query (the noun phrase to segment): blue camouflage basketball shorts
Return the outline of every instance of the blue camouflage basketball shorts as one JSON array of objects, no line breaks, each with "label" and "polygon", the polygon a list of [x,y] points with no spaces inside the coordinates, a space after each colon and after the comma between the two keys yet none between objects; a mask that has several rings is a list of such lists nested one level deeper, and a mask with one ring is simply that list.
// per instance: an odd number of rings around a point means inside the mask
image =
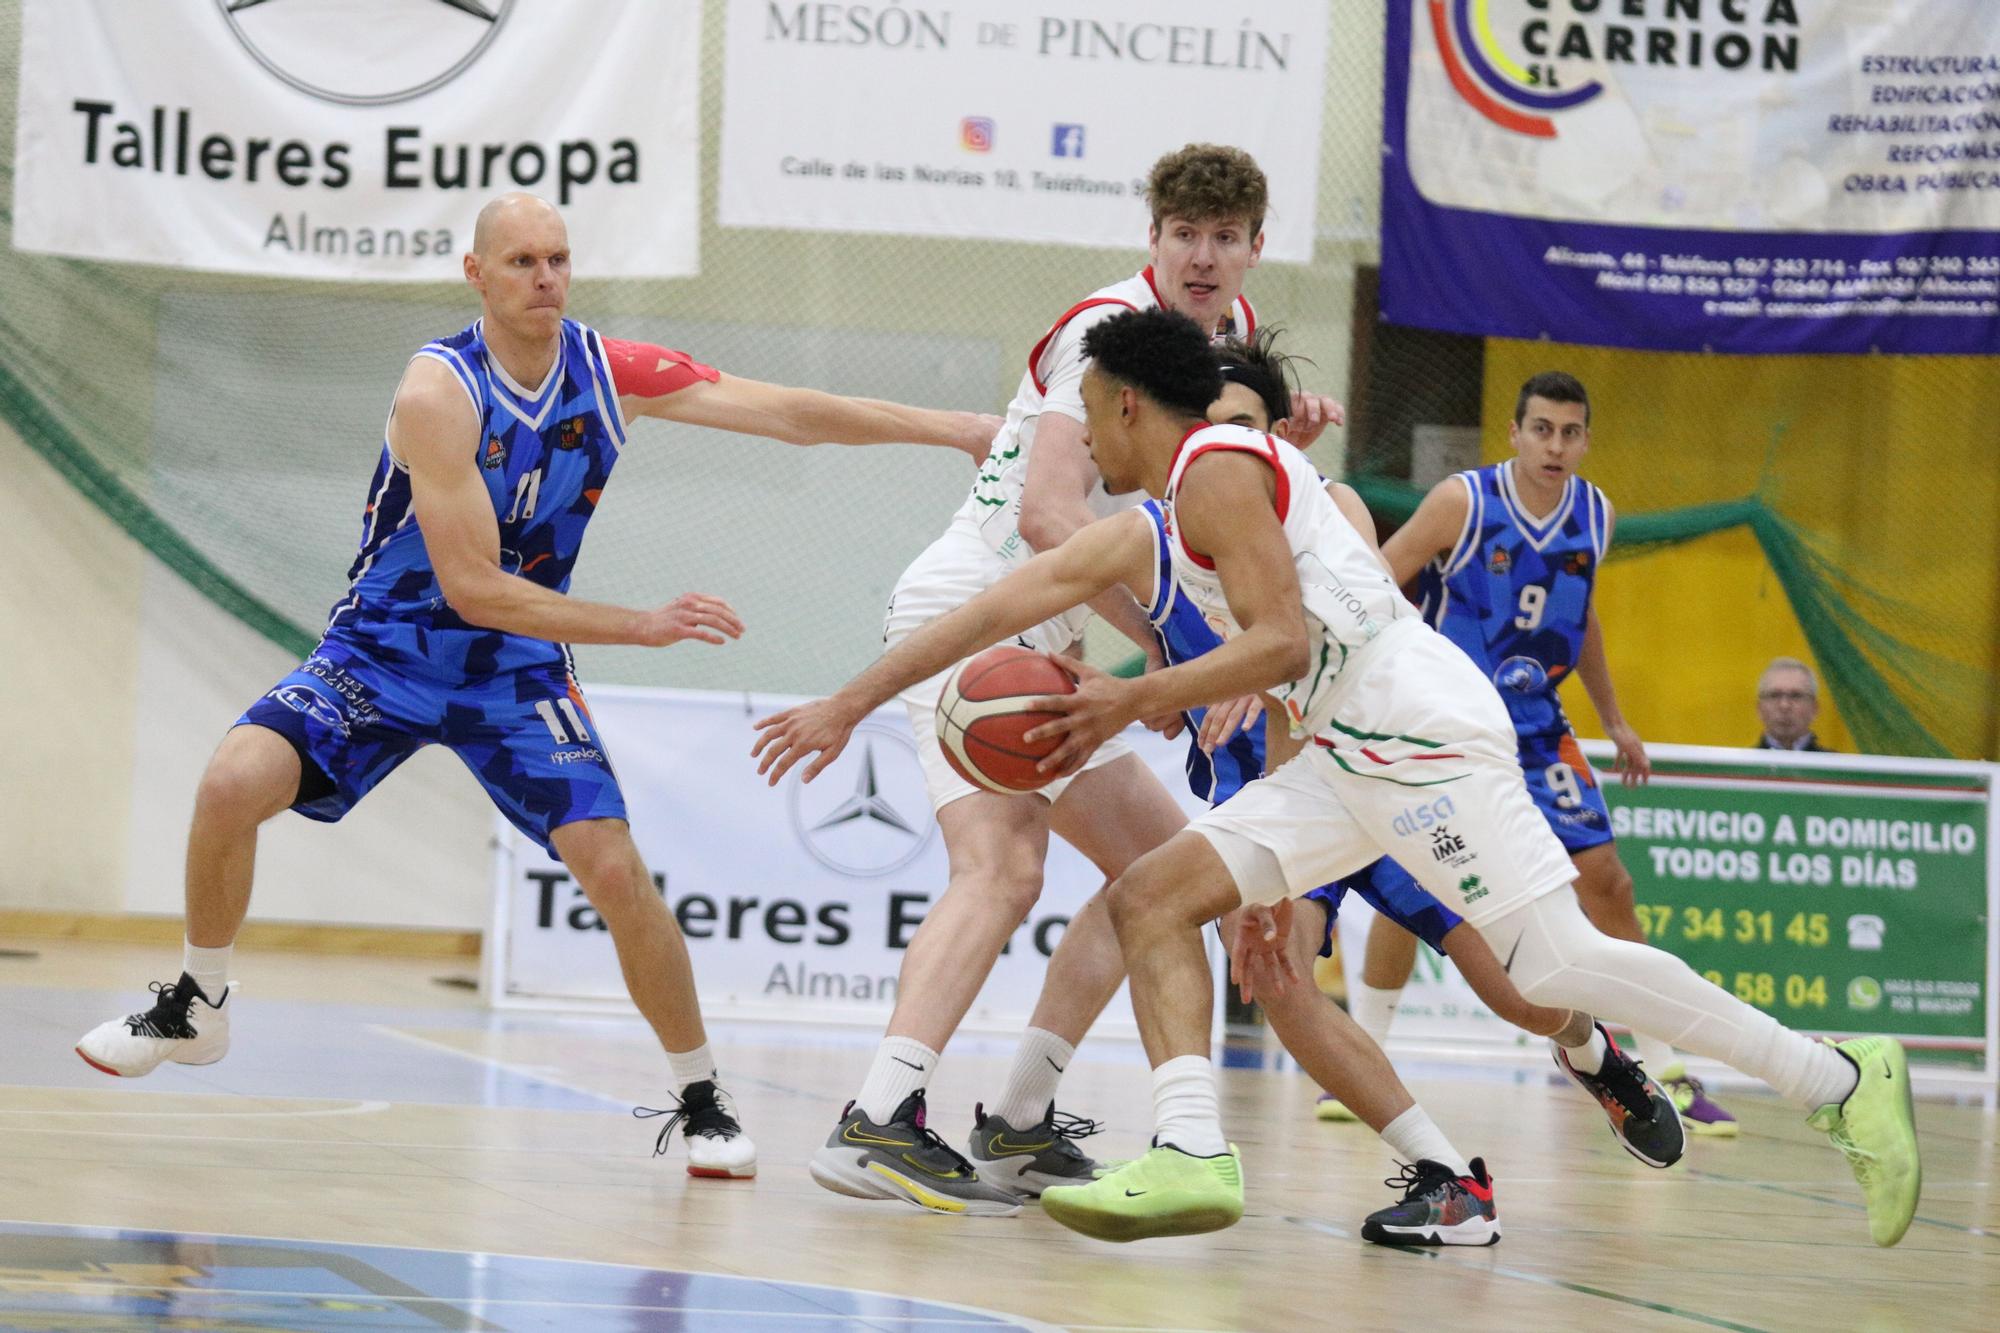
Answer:
[{"label": "blue camouflage basketball shorts", "polygon": [[445,744],[463,761],[508,821],[555,857],[551,834],[565,824],[587,819],[627,817],[622,792],[561,646],[478,630],[432,628],[404,620],[376,619],[332,628],[310,656],[244,713],[236,725],[255,724],[281,734],[295,747],[305,767],[295,811],[316,821],[336,822],[412,754],[427,744]]},{"label": "blue camouflage basketball shorts", "polygon": [[1357,872],[1302,895],[1307,899],[1321,903],[1327,910],[1326,933],[1319,955],[1331,956],[1335,922],[1341,902],[1348,892],[1354,892],[1385,918],[1403,927],[1438,953],[1444,954],[1443,938],[1464,919],[1446,907],[1391,858],[1383,857]]}]

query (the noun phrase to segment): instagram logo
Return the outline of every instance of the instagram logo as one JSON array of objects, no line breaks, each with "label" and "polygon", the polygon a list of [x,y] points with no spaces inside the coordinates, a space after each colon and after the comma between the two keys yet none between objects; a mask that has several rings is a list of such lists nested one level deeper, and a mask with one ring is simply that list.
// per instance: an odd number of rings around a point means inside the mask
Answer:
[{"label": "instagram logo", "polygon": [[995,122],[989,117],[969,116],[960,121],[960,144],[964,150],[977,153],[986,153],[992,151],[995,134]]}]

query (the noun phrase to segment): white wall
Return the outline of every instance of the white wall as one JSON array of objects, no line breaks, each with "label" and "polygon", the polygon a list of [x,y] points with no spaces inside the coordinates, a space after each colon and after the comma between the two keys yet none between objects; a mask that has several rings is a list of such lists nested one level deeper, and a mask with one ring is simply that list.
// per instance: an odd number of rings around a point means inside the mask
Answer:
[{"label": "white wall", "polygon": [[[0,423],[0,560],[10,575],[0,581],[0,735],[0,820],[5,822],[7,854],[0,862],[0,908],[179,915],[186,823],[202,767],[235,717],[295,663],[286,654],[213,606],[107,520]],[[252,919],[471,930],[484,924],[490,880],[490,804],[456,758],[435,748],[417,755],[342,824],[326,827],[287,813],[266,826],[261,841]]]}]

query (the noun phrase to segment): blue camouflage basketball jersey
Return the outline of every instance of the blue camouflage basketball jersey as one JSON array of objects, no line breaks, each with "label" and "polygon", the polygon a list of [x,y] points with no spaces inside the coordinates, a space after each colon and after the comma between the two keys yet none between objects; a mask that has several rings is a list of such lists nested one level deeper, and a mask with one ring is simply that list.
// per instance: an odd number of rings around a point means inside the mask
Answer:
[{"label": "blue camouflage basketball jersey", "polygon": [[[444,363],[467,394],[480,419],[477,458],[498,522],[501,569],[558,592],[566,592],[585,531],[626,438],[610,365],[600,334],[574,320],[563,320],[558,356],[539,387],[520,386],[486,350],[482,320],[455,334],[428,343],[416,354]],[[349,571],[350,590],[332,610],[330,629],[358,612],[365,618],[415,618],[432,632],[425,654],[439,666],[474,675],[551,659],[556,645],[470,626],[447,605],[414,518],[408,474],[385,442],[369,494],[359,549]]]},{"label": "blue camouflage basketball jersey", "polygon": [[1599,488],[1571,475],[1555,508],[1545,518],[1534,518],[1520,501],[1510,461],[1457,475],[1469,491],[1470,504],[1464,528],[1452,549],[1419,573],[1419,602],[1426,620],[1459,647],[1493,680],[1515,724],[1522,767],[1532,797],[1571,853],[1611,840],[1608,809],[1593,773],[1574,738],[1558,694],[1580,657],[1597,570],[1609,543],[1609,507]]},{"label": "blue camouflage basketball jersey", "polygon": [[[303,779],[293,809],[311,819],[336,822],[406,759],[427,744],[443,744],[458,755],[509,821],[554,855],[554,830],[581,820],[625,817],[621,790],[574,674],[568,646],[469,624],[446,603],[416,520],[408,472],[385,443],[371,486],[348,592],[334,605],[325,634],[310,656],[238,719],[278,732],[300,755]],[[625,439],[624,423],[603,339],[588,327],[565,319],[556,358],[541,386],[521,386],[487,353],[480,322],[418,351],[447,365],[480,416],[475,460],[495,509],[503,570],[560,593],[566,591],[585,530]]]},{"label": "blue camouflage basketball jersey", "polygon": [[[1157,567],[1154,596],[1147,612],[1168,667],[1190,661],[1220,646],[1223,641],[1190,600],[1181,594],[1172,574],[1170,548],[1162,503],[1149,499],[1141,508],[1153,527]],[[1212,754],[1204,752],[1194,738],[1207,709],[1195,708],[1185,714],[1190,739],[1185,764],[1190,788],[1197,797],[1219,804],[1263,772],[1264,749],[1261,726],[1254,726],[1236,735]]]},{"label": "blue camouflage basketball jersey", "polygon": [[1597,486],[1572,475],[1555,509],[1543,519],[1532,517],[1518,499],[1510,462],[1458,474],[1471,496],[1466,524],[1453,550],[1425,567],[1419,577],[1419,603],[1427,622],[1460,647],[1496,684],[1522,736],[1568,730],[1558,697],[1558,689],[1575,667],[1581,649],[1594,581],[1607,542],[1607,506]]}]

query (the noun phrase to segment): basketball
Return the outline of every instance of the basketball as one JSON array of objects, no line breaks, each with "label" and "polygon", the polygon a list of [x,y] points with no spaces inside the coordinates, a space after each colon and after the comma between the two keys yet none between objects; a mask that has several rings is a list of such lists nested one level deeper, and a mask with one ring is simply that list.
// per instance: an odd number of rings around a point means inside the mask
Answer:
[{"label": "basketball", "polygon": [[965,781],[1000,794],[1038,791],[1056,775],[1037,771],[1035,765],[1059,747],[1062,737],[1051,737],[1030,743],[1023,734],[1060,715],[1028,707],[1033,698],[1075,692],[1073,679],[1045,655],[1013,644],[993,647],[961,663],[946,682],[936,710],[936,732],[947,762]]}]

